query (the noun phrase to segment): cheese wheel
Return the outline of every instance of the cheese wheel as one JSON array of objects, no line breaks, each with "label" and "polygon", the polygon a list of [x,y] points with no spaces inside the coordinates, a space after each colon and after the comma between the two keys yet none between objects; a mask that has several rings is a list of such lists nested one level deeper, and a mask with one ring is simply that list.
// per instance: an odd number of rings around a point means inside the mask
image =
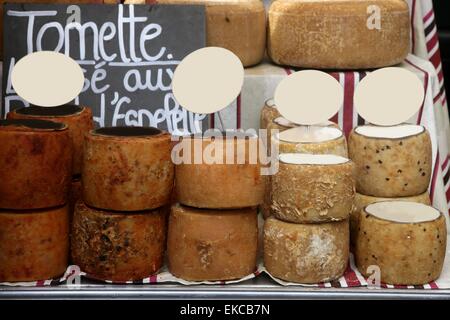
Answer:
[{"label": "cheese wheel", "polygon": [[45,280],[54,278],[63,275],[68,265],[69,247],[69,210],[67,206],[48,209],[15,211],[11,210],[0,210],[0,282],[15,282]]},{"label": "cheese wheel", "polygon": [[39,120],[0,120],[0,208],[15,209],[36,209],[60,206],[66,204],[70,186],[72,167],[72,143],[66,125],[49,121]]},{"label": "cheese wheel", "polygon": [[72,219],[74,211],[75,205],[81,198],[82,200],[82,185],[80,177],[75,177],[72,181],[70,190],[69,201],[69,209],[71,219]]},{"label": "cheese wheel", "polygon": [[262,109],[261,108],[260,125],[260,129],[267,129],[269,123],[270,123],[277,118],[281,116],[275,104],[273,99],[270,99],[266,100],[264,105]]},{"label": "cheese wheel", "polygon": [[338,222],[314,224],[296,224],[285,222],[272,217],[265,220],[264,229],[264,265],[268,272],[273,276],[280,279],[291,282],[309,284],[330,281],[338,278],[343,274],[346,269],[349,257],[349,224],[348,220],[343,220]]},{"label": "cheese wheel", "polygon": [[[348,157],[347,146],[346,139],[342,131],[333,122],[329,122],[322,125],[308,126],[297,126],[272,135],[272,144],[277,145],[279,153],[295,153],[318,154],[332,154],[345,157]],[[271,187],[270,176],[267,177],[268,182],[266,188],[263,204],[261,206],[261,210],[265,218],[271,215]]]},{"label": "cheese wheel", "polygon": [[309,0],[278,0],[271,3],[268,15],[268,54],[276,64],[308,68],[327,69],[363,69],[376,68],[394,65],[402,62],[409,52],[410,44],[410,25],[408,4],[403,0],[350,0],[346,1],[336,0],[313,1]]},{"label": "cheese wheel", "polygon": [[244,67],[258,64],[264,57],[266,41],[266,17],[264,3],[260,0],[158,0],[157,2],[161,4],[184,4],[205,5],[206,23],[206,46],[223,47],[233,52],[241,61]]},{"label": "cheese wheel", "polygon": [[169,221],[168,244],[168,263],[169,271],[176,277],[191,281],[213,281],[238,279],[248,275],[255,271],[256,266],[258,233],[256,208],[247,208],[236,210],[208,210],[182,206],[176,203],[172,207]]},{"label": "cheese wheel", "polygon": [[[176,182],[175,186],[178,200],[181,204],[199,208],[222,209],[240,208],[260,205],[263,201],[265,182],[265,176],[261,176],[261,167],[259,159],[259,150],[261,144],[258,138],[234,132],[235,138],[220,135],[213,138],[209,136],[200,137],[196,136],[184,137],[180,144],[187,153],[191,153],[191,157],[187,157],[181,163],[176,165]],[[197,162],[195,157],[200,158],[201,164]],[[209,156],[215,153],[214,157]]]},{"label": "cheese wheel", "polygon": [[427,205],[431,205],[430,197],[427,191],[419,195],[407,197],[391,198],[387,198],[367,196],[356,192],[355,196],[353,209],[350,216],[350,224],[351,244],[355,245],[358,231],[359,223],[359,218],[361,210],[368,205],[373,203],[392,200],[401,201],[415,202],[420,203]]},{"label": "cheese wheel", "polygon": [[362,194],[378,197],[402,197],[418,195],[424,193],[427,189],[430,181],[432,165],[431,142],[429,134],[423,126],[403,124],[390,127],[381,127],[369,125],[358,127],[351,132],[348,140],[350,157],[356,165],[357,191]]},{"label": "cheese wheel", "polygon": [[142,279],[155,273],[162,267],[163,263],[166,235],[166,211],[164,207],[153,210],[143,211],[134,213],[105,211],[92,208],[79,201],[76,205],[72,228],[71,252],[73,263],[77,265],[91,277],[102,280],[121,281],[129,281]]},{"label": "cheese wheel", "polygon": [[332,155],[291,154],[279,154],[279,170],[272,178],[272,212],[278,219],[295,223],[312,223],[343,220],[348,218],[352,209],[355,189],[353,172],[355,167],[348,158]]},{"label": "cheese wheel", "polygon": [[356,248],[356,263],[359,270],[366,278],[371,273],[368,267],[374,265],[380,268],[382,282],[391,284],[412,285],[424,284],[437,279],[441,272],[445,256],[447,235],[445,217],[437,210],[429,206],[418,203],[398,201],[385,201],[368,205],[360,214],[360,220]]},{"label": "cheese wheel", "polygon": [[277,144],[280,153],[296,153],[319,154],[330,154],[344,157],[348,157],[347,146],[345,136],[341,130],[333,125],[324,126],[317,125],[313,126],[300,126],[285,130],[276,134],[272,135],[272,142]]},{"label": "cheese wheel", "polygon": [[82,176],[83,184],[83,198],[87,205],[97,208],[108,210],[127,211],[134,211],[154,209],[169,203],[173,186],[174,168],[171,158],[171,135],[156,128],[132,127],[109,127],[95,130],[85,136],[85,146],[84,163]]},{"label": "cheese wheel", "polygon": [[61,122],[67,125],[69,130],[69,134],[72,138],[73,152],[73,174],[76,175],[81,173],[81,168],[83,157],[83,143],[84,135],[94,128],[94,126],[91,109],[87,107],[74,105],[62,105],[64,106],[52,107],[46,107],[32,106],[24,108],[19,108],[8,113],[8,119],[38,119]]}]

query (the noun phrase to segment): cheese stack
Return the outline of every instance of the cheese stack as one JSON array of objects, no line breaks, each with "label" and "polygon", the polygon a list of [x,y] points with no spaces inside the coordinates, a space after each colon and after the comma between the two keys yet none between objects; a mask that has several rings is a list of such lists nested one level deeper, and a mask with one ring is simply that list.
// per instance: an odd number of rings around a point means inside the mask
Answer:
[{"label": "cheese stack", "polygon": [[401,124],[394,126],[384,127],[369,125],[357,127],[349,134],[349,154],[356,167],[356,186],[355,207],[351,216],[351,224],[352,244],[356,245],[356,240],[361,210],[366,206],[372,203],[388,200],[397,200],[417,202],[429,205],[430,201],[427,189],[430,181],[432,166],[431,142],[429,134],[423,126],[410,124]]},{"label": "cheese stack", "polygon": [[324,0],[320,1],[302,0],[278,0],[271,3],[268,15],[268,54],[276,64],[306,68],[329,69],[369,69],[394,65],[402,62],[409,52],[410,34],[409,5],[403,0],[346,0]]},{"label": "cheese stack", "polygon": [[255,271],[258,245],[257,206],[262,203],[265,184],[264,176],[261,176],[261,168],[258,152],[261,145],[258,138],[238,132],[216,133],[212,135],[183,137],[182,141],[175,147],[178,154],[176,169],[176,190],[179,203],[172,206],[169,222],[168,245],[168,264],[170,272],[180,278],[192,281],[211,281],[239,279]]},{"label": "cheese stack", "polygon": [[71,193],[69,201],[70,212],[73,216],[73,208],[77,199],[79,199],[81,183],[80,179],[83,156],[83,147],[84,135],[94,128],[92,112],[89,107],[68,104],[55,107],[42,107],[33,105],[29,107],[19,108],[8,113],[7,118],[10,119],[37,119],[46,120],[63,123],[68,126],[69,134],[72,140],[73,150],[72,161],[73,159],[72,170],[73,177],[71,185]]},{"label": "cheese stack", "polygon": [[77,202],[73,218],[71,252],[73,262],[91,277],[102,280],[129,281],[141,279],[158,271],[162,265],[165,247],[167,206],[170,202],[173,185],[174,169],[171,159],[171,135],[155,128],[133,127],[111,127],[92,130],[85,136],[82,175],[82,200]]},{"label": "cheese stack", "polygon": [[[276,133],[272,134],[271,139],[271,143],[274,147],[274,152],[278,149],[278,153],[293,153],[316,154],[332,154],[344,157],[347,157],[347,145],[345,137],[342,131],[334,123],[330,122],[322,125],[308,126],[299,126]],[[265,218],[271,215],[271,207],[272,203],[271,198],[271,176],[267,176],[268,181],[265,192],[264,201],[260,208]]]},{"label": "cheese stack", "polygon": [[279,171],[272,177],[271,200],[272,204],[271,209],[273,215],[266,220],[264,228],[264,263],[266,268],[271,275],[286,281],[301,283],[316,283],[334,280],[340,277],[346,269],[349,255],[349,222],[348,218],[353,205],[354,191],[353,163],[348,159],[339,155],[320,154],[281,153],[279,157]]},{"label": "cheese stack", "polygon": [[70,186],[72,167],[72,143],[68,128],[65,124],[41,120],[11,120],[0,120],[0,282],[33,281],[50,279],[62,275],[68,266],[69,240],[69,220],[68,195]]}]

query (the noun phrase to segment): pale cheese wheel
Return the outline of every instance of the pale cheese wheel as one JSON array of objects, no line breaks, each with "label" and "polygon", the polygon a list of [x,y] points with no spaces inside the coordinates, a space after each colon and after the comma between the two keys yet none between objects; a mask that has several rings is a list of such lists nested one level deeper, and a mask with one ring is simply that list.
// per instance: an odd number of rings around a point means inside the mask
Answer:
[{"label": "pale cheese wheel", "polygon": [[376,68],[394,65],[402,62],[409,52],[410,46],[410,28],[409,9],[405,0],[350,0],[346,1],[336,0],[313,1],[309,0],[278,0],[271,3],[268,15],[268,54],[276,64],[308,68],[329,69],[363,69]]},{"label": "pale cheese wheel", "polygon": [[206,21],[206,46],[222,47],[231,51],[240,59],[244,67],[258,64],[264,57],[266,41],[266,17],[264,3],[260,0],[158,0],[157,3],[162,4],[184,4],[205,5]]},{"label": "pale cheese wheel", "polygon": [[269,123],[270,123],[275,119],[281,116],[275,104],[273,99],[269,99],[267,100],[266,100],[262,109],[261,108],[260,125],[260,129],[267,129]]},{"label": "pale cheese wheel", "polygon": [[271,196],[272,200],[271,211],[278,219],[295,223],[313,223],[344,220],[348,218],[352,209],[355,190],[354,173],[354,165],[348,158],[332,155],[291,154],[279,154],[279,170],[272,178]]},{"label": "pale cheese wheel", "polygon": [[402,124],[397,126],[383,127],[369,125],[357,127],[350,133],[348,141],[350,157],[355,164],[357,181],[356,188],[359,193],[377,197],[402,197],[419,195],[426,191],[430,181],[432,166],[431,141],[430,136],[424,127],[410,124]]},{"label": "pale cheese wheel", "polygon": [[112,127],[94,130],[85,136],[85,148],[82,178],[83,186],[83,198],[87,205],[97,208],[108,210],[127,211],[134,211],[154,209],[169,204],[174,181],[174,165],[171,159],[172,142],[170,134],[155,128],[133,127]]},{"label": "pale cheese wheel", "polygon": [[166,236],[166,217],[167,209],[163,207],[153,210],[142,211],[133,213],[126,212],[106,211],[94,209],[79,201],[76,205],[72,227],[71,255],[73,263],[77,265],[92,278],[103,280],[122,281],[140,280],[157,272],[163,264]]},{"label": "pale cheese wheel", "polygon": [[0,120],[0,208],[21,210],[28,209],[39,209],[60,206],[67,203],[72,173],[72,143],[67,126],[63,124],[44,120]]},{"label": "pale cheese wheel", "polygon": [[[182,204],[198,208],[225,209],[240,208],[260,205],[263,201],[265,185],[265,176],[261,175],[261,165],[259,159],[260,140],[256,137],[241,135],[237,132],[234,138],[223,136],[213,138],[209,136],[200,137],[196,136],[187,136],[180,142],[185,150],[191,150],[191,157],[176,165],[176,180],[175,187],[178,201]],[[195,157],[200,157],[201,163],[195,163]],[[209,154],[216,154],[212,159]],[[230,164],[227,160],[227,156],[231,160]]]},{"label": "pale cheese wheel", "polygon": [[268,272],[274,277],[291,282],[309,284],[329,281],[337,279],[343,274],[347,267],[349,256],[349,224],[348,219],[336,222],[315,224],[297,224],[285,222],[272,217],[265,220],[264,229],[264,265]]},{"label": "pale cheese wheel", "polygon": [[427,205],[431,205],[430,197],[427,191],[419,195],[407,197],[389,198],[376,197],[368,196],[356,192],[354,200],[354,206],[350,216],[350,224],[351,244],[355,246],[357,237],[359,225],[359,219],[361,210],[368,205],[373,203],[392,200],[401,201],[415,202],[420,203]]},{"label": "pale cheese wheel", "polygon": [[46,280],[58,277],[63,275],[68,265],[69,249],[69,208],[67,206],[48,209],[15,211],[7,210],[0,210],[0,282],[16,282]]},{"label": "pale cheese wheel", "polygon": [[83,158],[83,145],[84,135],[94,128],[92,112],[90,108],[84,106],[70,105],[63,105],[56,107],[47,107],[31,106],[29,107],[16,109],[8,113],[8,119],[40,119],[64,123],[68,126],[69,132],[72,139],[73,151],[73,174],[76,175],[81,174],[81,169]]},{"label": "pale cheese wheel", "polygon": [[207,210],[183,206],[176,204],[172,206],[169,222],[168,243],[168,263],[169,271],[178,278],[191,281],[211,281],[239,279],[254,272],[256,268],[258,233],[256,208],[247,208],[236,210]]},{"label": "pale cheese wheel", "polygon": [[359,272],[368,277],[371,273],[368,266],[376,266],[380,268],[381,282],[390,284],[411,285],[421,285],[437,279],[441,272],[445,258],[447,234],[445,217],[438,210],[426,205],[418,203],[398,201],[387,201],[369,204],[360,214],[359,228],[356,246],[356,262]]},{"label": "pale cheese wheel", "polygon": [[[330,121],[322,125],[306,126],[299,126],[290,128],[278,133],[273,134],[271,139],[272,141],[271,145],[277,146],[279,153],[295,153],[318,154],[331,154],[346,157],[348,157],[347,144],[345,136],[335,123]],[[261,210],[265,218],[271,215],[271,188],[270,175],[266,178],[268,180],[264,197],[264,201],[261,206]]]}]

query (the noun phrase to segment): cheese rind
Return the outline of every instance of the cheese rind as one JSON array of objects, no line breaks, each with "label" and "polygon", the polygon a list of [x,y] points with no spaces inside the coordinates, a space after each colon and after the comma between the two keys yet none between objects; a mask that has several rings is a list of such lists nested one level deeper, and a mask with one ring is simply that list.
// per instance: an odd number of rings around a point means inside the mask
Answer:
[{"label": "cheese rind", "polygon": [[356,244],[359,225],[359,219],[361,211],[366,206],[373,203],[390,200],[403,201],[415,202],[424,204],[431,205],[430,196],[429,198],[428,190],[420,195],[407,197],[391,198],[387,198],[367,196],[356,192],[355,196],[353,209],[350,216],[350,227],[351,241],[352,245]]},{"label": "cheese rind", "polygon": [[[245,138],[229,139],[216,138],[216,139],[196,137],[184,137],[180,143],[183,144],[183,148],[192,150],[192,157],[188,163],[176,164],[176,182],[175,187],[178,201],[182,204],[199,208],[222,209],[241,208],[260,205],[263,201],[265,182],[265,176],[261,176],[261,166],[258,153],[261,146],[258,138],[249,137]],[[194,163],[194,153],[198,153],[203,163]],[[216,157],[212,158],[210,162],[206,163],[209,153],[213,154],[215,149]],[[233,163],[227,163],[227,154],[229,156]],[[235,150],[233,156],[228,150]]]},{"label": "cheese rind", "polygon": [[72,230],[71,253],[73,262],[91,277],[103,280],[120,281],[139,280],[156,273],[163,265],[166,236],[166,208],[162,207],[154,210],[143,211],[134,213],[105,211],[91,208],[79,201],[76,205],[73,221]]},{"label": "cheese rind", "polygon": [[271,217],[265,220],[264,229],[264,263],[265,267],[270,274],[275,277],[286,281],[306,284],[330,281],[339,278],[344,272],[347,266],[349,255],[349,224],[348,219],[336,222],[315,224],[296,224],[285,222]]},{"label": "cheese rind", "polygon": [[[15,209],[19,210],[49,208],[64,205],[68,200],[68,194],[70,186],[72,169],[72,143],[67,126],[54,122],[38,120],[2,120],[0,124],[0,208]],[[52,128],[36,128],[36,126],[48,126]]]},{"label": "cheese rind", "polygon": [[[39,107],[32,107],[33,109],[37,109],[35,113],[21,113],[22,111],[30,108],[24,108],[13,110],[7,114],[8,119],[40,119],[64,123],[68,126],[69,134],[72,139],[73,151],[73,163],[72,167],[74,176],[81,173],[81,169],[83,157],[83,145],[84,135],[94,128],[92,112],[90,108],[82,106],[78,112],[67,115],[47,115],[39,114]],[[44,109],[50,109],[48,108],[41,107]],[[56,108],[60,107],[52,107]]]},{"label": "cheese rind", "polygon": [[[170,134],[161,131],[153,135],[133,136],[117,136],[95,133],[98,131],[91,131],[85,138],[85,148],[82,178],[83,182],[83,200],[90,206],[106,210],[129,211],[149,210],[157,208],[169,203],[173,186],[174,174],[174,166],[171,159],[171,151],[172,147]],[[110,128],[102,128],[106,131]]]},{"label": "cheese rind", "polygon": [[[361,211],[356,246],[356,264],[360,272],[365,276],[369,276],[367,268],[373,264],[380,268],[382,282],[390,284],[415,285],[425,284],[438,278],[442,270],[445,256],[447,235],[445,218],[441,213],[436,220],[414,223],[402,223],[378,218],[365,210]],[[394,202],[389,201],[388,206],[395,206]]]},{"label": "cheese rind", "polygon": [[[272,177],[271,201],[272,199],[271,211],[277,218],[286,221],[296,223],[314,223],[343,220],[348,218],[352,208],[355,189],[354,175],[354,164],[346,158],[344,163],[328,164],[293,164],[280,161],[278,172]],[[322,156],[327,158],[328,155],[312,155],[316,157]],[[290,154],[280,154],[280,158],[284,155]],[[291,154],[300,156],[299,154]]]},{"label": "cheese rind", "polygon": [[431,142],[429,133],[425,130],[418,134],[404,137],[394,138],[386,138],[370,137],[358,133],[354,130],[350,133],[348,142],[349,152],[349,156],[355,164],[357,181],[356,182],[356,188],[359,193],[377,197],[388,197],[386,198],[414,196],[424,193],[427,189],[430,181],[432,165]]},{"label": "cheese rind", "polygon": [[[384,67],[400,63],[408,55],[410,44],[410,32],[409,9],[405,0],[380,0],[375,2],[370,0],[351,0],[347,1],[335,0],[318,1],[302,0],[278,0],[271,3],[268,15],[268,54],[276,64],[308,68],[327,69],[363,69]],[[378,16],[381,24],[379,28],[376,23]],[[372,11],[370,15],[367,10],[376,10],[380,12]]]},{"label": "cheese rind", "polygon": [[0,282],[12,282],[46,280],[54,278],[63,274],[68,266],[69,246],[69,211],[68,206],[64,206],[50,209],[17,211],[4,210],[0,210]]},{"label": "cheese rind", "polygon": [[212,0],[158,0],[158,4],[190,4],[205,5],[206,9],[206,46],[213,46],[226,48],[234,53],[241,61],[244,67],[254,65],[260,62],[264,56],[266,41],[266,16],[263,2],[259,0],[222,0],[218,1]]},{"label": "cheese rind", "polygon": [[192,281],[210,281],[238,279],[248,275],[255,271],[256,265],[258,236],[257,213],[255,208],[247,208],[236,210],[209,210],[192,208],[176,204],[172,206],[169,222],[168,243],[168,266],[171,273],[177,277]]}]

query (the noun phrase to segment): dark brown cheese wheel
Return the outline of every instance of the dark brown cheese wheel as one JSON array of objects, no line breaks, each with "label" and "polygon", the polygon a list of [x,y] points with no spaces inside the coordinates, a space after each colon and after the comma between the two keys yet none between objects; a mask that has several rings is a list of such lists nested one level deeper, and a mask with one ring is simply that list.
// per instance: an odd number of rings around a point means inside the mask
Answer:
[{"label": "dark brown cheese wheel", "polygon": [[152,127],[116,127],[114,128],[103,128],[92,131],[85,138],[85,151],[82,177],[83,187],[83,198],[87,205],[97,208],[107,210],[128,211],[151,210],[162,206],[170,202],[174,179],[174,166],[171,159],[171,135]]},{"label": "dark brown cheese wheel", "polygon": [[370,270],[369,266],[377,266],[380,272],[381,282],[390,284],[409,285],[422,285],[435,280],[440,276],[444,262],[446,250],[447,238],[446,219],[439,211],[432,207],[419,203],[400,201],[387,201],[369,204],[360,214],[358,234],[356,244],[356,264],[360,272],[367,277],[371,275],[374,270]]},{"label": "dark brown cheese wheel", "polygon": [[234,53],[241,61],[244,67],[254,65],[258,63],[263,59],[265,51],[266,35],[266,17],[264,3],[260,0],[158,0],[158,4],[199,5],[205,5],[206,31],[206,46],[224,47]]},{"label": "dark brown cheese wheel", "polygon": [[154,274],[161,268],[163,261],[166,237],[166,208],[164,207],[153,210],[138,212],[132,214],[127,213],[97,210],[87,206],[80,200],[76,205],[72,228],[71,254],[73,262],[91,277],[102,280],[121,281],[139,280]]},{"label": "dark brown cheese wheel", "polygon": [[37,120],[0,120],[0,208],[15,209],[36,209],[60,206],[67,203],[72,173],[72,144],[67,126],[63,124],[49,121]]},{"label": "dark brown cheese wheel", "polygon": [[281,65],[318,69],[363,69],[384,67],[401,63],[410,50],[410,21],[409,8],[407,2],[403,0],[310,0],[279,0],[272,2],[268,12],[268,53],[274,62]]},{"label": "dark brown cheese wheel", "polygon": [[75,205],[80,199],[82,199],[82,187],[81,178],[79,177],[75,177],[72,181],[70,190],[69,199],[70,216],[72,220]]},{"label": "dark brown cheese wheel", "polygon": [[348,219],[336,222],[312,224],[298,224],[290,223],[279,220],[272,216],[265,220],[264,229],[264,263],[265,267],[270,274],[275,277],[286,281],[307,284],[330,281],[339,278],[345,271],[348,263],[349,253],[349,224]]},{"label": "dark brown cheese wheel", "polygon": [[[176,166],[176,189],[178,201],[182,204],[199,208],[222,209],[240,208],[260,205],[263,201],[265,182],[265,176],[261,175],[261,168],[258,151],[261,146],[260,141],[257,137],[240,136],[236,135],[235,139],[221,136],[214,139],[210,137],[185,137],[176,147],[175,153],[190,152],[192,157],[182,156]],[[227,154],[231,162],[227,163]],[[194,159],[198,156],[199,162]],[[230,150],[234,150],[233,155]]]},{"label": "dark brown cheese wheel", "polygon": [[178,278],[191,281],[213,281],[238,279],[248,275],[255,271],[256,266],[258,234],[257,219],[257,213],[255,208],[248,208],[236,210],[209,210],[192,208],[175,204],[172,208],[169,220],[168,245],[168,264],[170,272]]},{"label": "dark brown cheese wheel", "polygon": [[48,120],[57,122],[61,122],[67,125],[69,129],[69,133],[72,139],[73,145],[73,174],[76,175],[81,173],[81,169],[83,157],[83,145],[84,135],[94,128],[94,124],[91,109],[87,107],[74,105],[64,105],[56,107],[46,107],[32,106],[24,108],[19,108],[8,113],[8,119],[37,119]]},{"label": "dark brown cheese wheel", "polygon": [[49,209],[16,211],[12,210],[0,210],[0,282],[12,282],[45,280],[54,278],[63,275],[68,265],[69,247],[69,211],[68,206]]},{"label": "dark brown cheese wheel", "polygon": [[410,124],[402,124],[397,126],[383,127],[368,125],[357,127],[350,133],[348,142],[349,156],[356,165],[356,188],[359,193],[376,197],[403,197],[414,196],[424,193],[427,189],[430,181],[432,165],[432,153],[430,136],[424,127]]}]

